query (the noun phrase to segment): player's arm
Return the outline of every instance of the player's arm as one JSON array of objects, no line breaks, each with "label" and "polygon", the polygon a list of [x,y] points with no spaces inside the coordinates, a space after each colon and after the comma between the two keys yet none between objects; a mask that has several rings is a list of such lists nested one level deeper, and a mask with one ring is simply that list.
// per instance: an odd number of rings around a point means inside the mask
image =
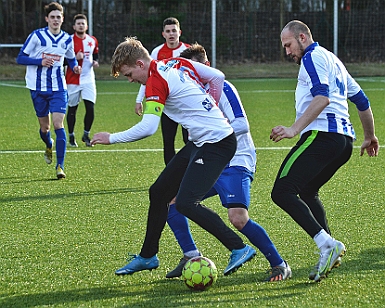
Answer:
[{"label": "player's arm", "polygon": [[140,116],[143,114],[143,107],[142,102],[145,96],[145,89],[146,89],[145,85],[141,85],[136,98],[135,113]]},{"label": "player's arm", "polygon": [[[348,75],[348,96],[349,100],[355,104],[357,109],[364,133],[364,140],[361,146],[360,155],[362,156],[366,150],[369,156],[377,156],[379,149],[379,144],[378,139],[375,134],[375,129],[374,120],[369,100],[365,93],[350,75]],[[356,93],[353,96],[352,93]]]},{"label": "player's arm", "polygon": [[141,121],[129,129],[125,131],[120,132],[111,134],[107,132],[103,132],[95,134],[91,142],[92,145],[97,144],[110,144],[119,143],[132,142],[143,139],[154,134],[159,126],[160,118],[164,108],[164,105],[158,102],[152,101],[146,101],[146,109],[143,116]]},{"label": "player's arm", "polygon": [[209,84],[209,93],[212,95],[216,102],[219,102],[222,93],[225,77],[224,73],[217,69],[213,68],[201,63],[193,61],[191,61],[191,62],[199,75],[201,80],[203,84]]},{"label": "player's arm", "polygon": [[69,46],[69,47],[65,54],[65,58],[67,58],[68,65],[72,70],[75,74],[80,74],[82,69],[79,65],[75,55],[73,42],[72,37],[69,37],[66,42]]},{"label": "player's arm", "polygon": [[99,66],[99,58],[98,49],[98,45],[94,48],[93,57],[93,64],[92,62],[93,67],[98,68]]},{"label": "player's arm", "polygon": [[99,67],[99,63],[98,59],[99,59],[98,53],[94,53],[93,56],[93,61],[92,65],[94,68],[98,68]]},{"label": "player's arm", "polygon": [[249,132],[250,129],[249,126],[248,120],[244,117],[237,117],[239,118],[234,118],[234,120],[233,121],[229,123],[232,127],[236,136],[238,136]]}]

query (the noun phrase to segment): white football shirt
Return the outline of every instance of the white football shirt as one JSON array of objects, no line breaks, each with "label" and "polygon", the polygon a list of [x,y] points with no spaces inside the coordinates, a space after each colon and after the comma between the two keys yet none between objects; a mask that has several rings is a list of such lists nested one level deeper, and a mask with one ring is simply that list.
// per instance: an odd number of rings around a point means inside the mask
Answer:
[{"label": "white football shirt", "polygon": [[[320,114],[317,118],[304,129],[301,134],[310,130],[316,130],[326,132],[333,132],[343,134],[355,138],[355,133],[350,118],[347,99],[358,93],[362,89],[350,75],[341,61],[331,52],[320,46],[316,41],[313,45],[308,46],[302,59],[298,77],[298,81],[295,94],[296,106],[296,118],[301,117],[311,102],[314,96],[319,95],[325,95],[329,97],[330,103]],[[324,93],[324,88],[320,85],[328,85],[328,93]]]},{"label": "white football shirt", "polygon": [[214,143],[219,141],[230,135],[233,131],[213,97],[207,92],[202,82],[206,82],[202,76],[198,74],[194,66],[201,66],[202,71],[212,69],[195,61],[193,65],[189,60],[179,58],[177,59],[168,59],[160,61],[152,61],[150,68],[150,76],[147,81],[146,86],[146,101],[155,101],[164,104],[164,111],[168,117],[174,121],[180,124],[187,129],[189,136],[189,140],[199,147],[206,143]]}]

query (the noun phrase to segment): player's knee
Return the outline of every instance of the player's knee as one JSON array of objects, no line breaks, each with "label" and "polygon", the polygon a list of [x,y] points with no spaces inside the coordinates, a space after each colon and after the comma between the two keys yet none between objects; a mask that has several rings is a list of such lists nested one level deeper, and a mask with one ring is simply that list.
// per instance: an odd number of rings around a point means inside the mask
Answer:
[{"label": "player's knee", "polygon": [[237,230],[242,230],[248,221],[249,219],[248,213],[247,209],[241,208],[230,208],[228,212],[228,216],[231,223]]},{"label": "player's knee", "polygon": [[280,206],[281,206],[281,204],[285,203],[285,198],[287,198],[287,192],[280,184],[276,182],[271,192],[271,198],[273,201],[275,203]]},{"label": "player's knee", "polygon": [[160,198],[158,197],[162,195],[162,190],[160,186],[156,183],[155,183],[151,185],[149,189],[149,197],[150,201],[154,198]]}]

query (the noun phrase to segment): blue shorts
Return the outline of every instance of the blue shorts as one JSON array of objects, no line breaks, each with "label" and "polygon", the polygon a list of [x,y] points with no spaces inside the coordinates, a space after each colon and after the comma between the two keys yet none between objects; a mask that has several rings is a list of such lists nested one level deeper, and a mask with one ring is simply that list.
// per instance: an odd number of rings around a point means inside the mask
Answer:
[{"label": "blue shorts", "polygon": [[250,203],[250,193],[251,183],[253,179],[254,174],[244,167],[235,166],[233,167],[226,167],[210,191],[206,194],[205,199],[218,194],[221,200],[222,205],[227,208],[235,207],[232,205],[237,205],[242,204],[247,210]]},{"label": "blue shorts", "polygon": [[50,92],[46,91],[42,91],[30,90],[33,103],[37,117],[44,117],[50,115],[48,114],[56,112],[65,114],[67,109],[68,99],[68,94],[67,90]]}]

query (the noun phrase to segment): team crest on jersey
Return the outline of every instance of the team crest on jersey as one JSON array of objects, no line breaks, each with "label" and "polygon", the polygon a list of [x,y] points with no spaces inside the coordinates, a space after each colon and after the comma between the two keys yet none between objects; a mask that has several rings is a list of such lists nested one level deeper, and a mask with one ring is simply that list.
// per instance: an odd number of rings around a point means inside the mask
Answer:
[{"label": "team crest on jersey", "polygon": [[210,111],[213,107],[213,103],[207,98],[202,102],[203,107],[208,111]]},{"label": "team crest on jersey", "polygon": [[61,46],[62,49],[67,49],[67,44],[66,43],[62,43]]}]

